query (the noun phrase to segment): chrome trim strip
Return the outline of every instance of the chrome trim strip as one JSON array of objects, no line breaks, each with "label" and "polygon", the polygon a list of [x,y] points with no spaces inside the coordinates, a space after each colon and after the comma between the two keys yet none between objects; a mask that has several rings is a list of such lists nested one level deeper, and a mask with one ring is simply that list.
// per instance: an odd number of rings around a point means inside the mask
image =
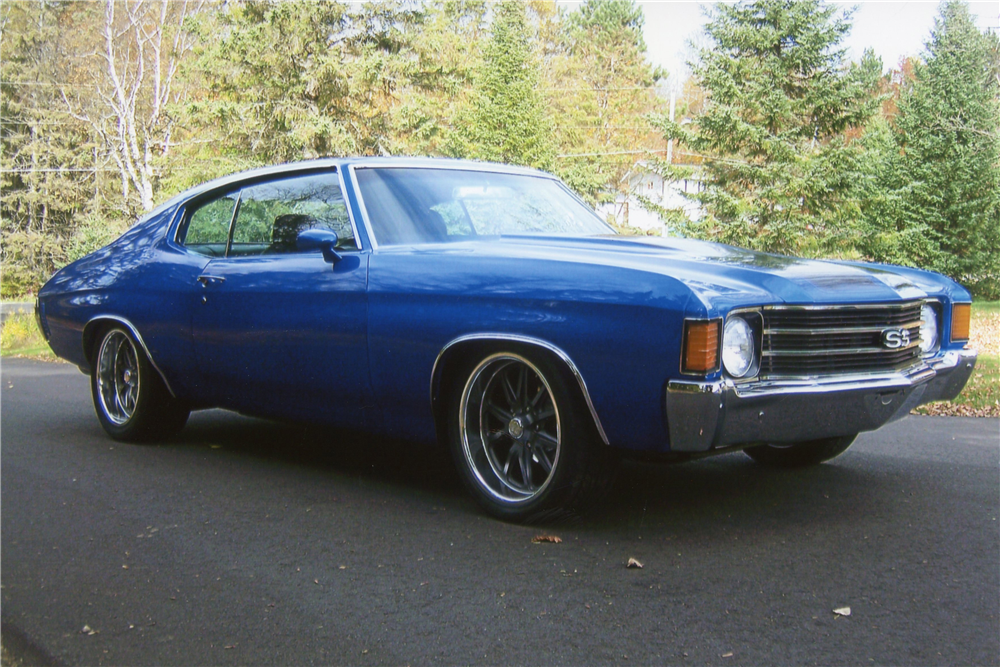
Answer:
[{"label": "chrome trim strip", "polygon": [[[763,380],[756,380],[757,384],[765,383],[772,384],[776,383],[803,382],[808,384],[827,381],[836,382],[854,379],[870,380],[888,377],[900,373],[907,373],[921,368],[927,363],[926,359],[921,363],[914,358],[904,361],[910,364],[903,366],[901,361],[896,368],[889,368],[871,372],[855,371],[841,374],[819,373],[785,374],[771,376]],[[737,381],[742,384],[750,384]]]},{"label": "chrome trim strip", "polygon": [[355,166],[349,164],[347,168],[350,174],[354,194],[357,200],[358,204],[370,243],[373,251],[378,249],[378,242],[374,234],[369,215],[359,185],[355,172]]},{"label": "chrome trim strip", "polygon": [[913,307],[918,304],[922,305],[927,299],[914,299],[909,301],[884,303],[854,304],[807,305],[772,304],[763,306],[765,310],[811,311],[818,310],[848,310],[871,309],[892,309],[899,310]]},{"label": "chrome trim strip", "polygon": [[403,159],[382,158],[377,162],[350,163],[350,169],[371,169],[388,168],[429,169],[458,171],[491,172],[500,174],[515,175],[544,178],[559,181],[558,177],[550,173],[533,169],[529,167],[521,167],[497,163],[456,160],[445,158],[432,159],[432,162],[414,162]]},{"label": "chrome trim strip", "polygon": [[909,329],[919,327],[924,324],[924,320],[920,320],[898,325],[849,328],[819,328],[801,329],[773,328],[765,329],[763,333],[766,335],[772,334],[783,335],[829,335],[863,333],[880,333],[888,328],[902,328]]},{"label": "chrome trim strip", "polygon": [[557,355],[567,366],[578,382],[599,434],[605,444],[610,444],[590,395],[585,381],[582,374],[567,353],[560,348],[544,340],[515,334],[499,333],[477,333],[464,335],[454,339],[445,345],[438,354],[432,367],[430,382],[430,395],[432,407],[434,400],[434,392],[439,362],[446,352],[453,346],[459,343],[475,340],[484,341],[506,341],[538,346],[543,348]]},{"label": "chrome trim strip", "polygon": [[[937,329],[937,339],[934,346],[928,351],[921,354],[925,360],[929,360],[935,357],[940,353],[944,339],[943,322],[944,324],[944,307],[942,301],[936,297],[931,297],[923,300],[925,305],[930,306],[935,315],[935,325]],[[922,318],[920,322],[921,327],[926,323]]]},{"label": "chrome trim strip", "polygon": [[[103,314],[90,318],[83,327],[84,332],[94,322],[100,320],[109,320],[114,321],[125,326],[137,341],[145,354],[150,363],[160,376],[165,385],[172,397],[177,398],[165,375],[156,363],[137,328],[128,320],[120,316],[107,314]],[[87,350],[84,350],[84,356],[87,357]]]},{"label": "chrome trim strip", "polygon": [[919,346],[919,339],[915,342],[911,342],[909,345],[896,348],[873,347],[863,348],[835,348],[815,350],[789,349],[783,349],[779,351],[767,350],[763,351],[762,356],[767,357],[798,356],[798,357],[815,356],[821,356],[826,357],[831,355],[844,354],[862,354],[887,353],[905,351]]},{"label": "chrome trim strip", "polygon": [[336,168],[335,170],[338,176],[341,191],[351,224],[355,242],[359,250],[364,250],[360,242],[361,240],[358,232],[358,228],[350,201],[347,195],[343,168]]},{"label": "chrome trim strip", "polygon": [[730,381],[725,381],[726,389],[732,389],[739,397],[752,396],[812,393],[823,393],[861,389],[879,389],[911,386],[933,378],[937,372],[930,366],[923,363],[905,370],[878,373],[858,373],[847,375],[832,376],[828,375],[797,378],[784,378],[759,381],[751,385],[734,383]]},{"label": "chrome trim strip", "polygon": [[223,258],[229,258],[232,249],[232,245],[235,229],[235,222],[239,215],[242,202],[242,196],[246,188],[247,187],[241,187],[238,194],[233,210],[230,221],[225,249],[223,254]]},{"label": "chrome trim strip", "polygon": [[[338,181],[354,234],[354,238],[359,250],[363,250],[360,243],[357,224],[346,191],[344,179],[344,169],[335,164],[325,166],[307,167],[302,173],[293,170],[261,175],[248,176],[248,180],[254,181],[250,186],[305,176],[324,174],[331,169],[338,177]],[[188,207],[192,200],[206,193],[199,193],[180,202],[171,221],[167,226],[168,234],[168,240],[181,248],[185,248],[184,244],[177,239],[181,225],[178,221],[178,215],[183,213],[182,218],[187,217]],[[238,215],[240,202],[243,190],[248,186],[245,182],[239,186],[237,200],[230,222],[228,240],[232,237],[235,219]],[[228,185],[222,192],[235,192],[238,180]],[[227,240],[227,254],[223,256],[228,258],[228,248],[229,244]],[[172,227],[173,235],[168,233]]]},{"label": "chrome trim strip", "polygon": [[177,205],[171,218],[169,223],[165,226],[164,238],[168,244],[172,244],[180,247],[184,247],[176,240],[179,230],[180,224],[179,219],[182,219],[186,209],[186,201]]},{"label": "chrome trim strip", "polygon": [[934,359],[928,360],[928,362],[935,371],[938,371],[953,368],[964,362],[967,363],[971,359],[973,363],[977,360],[978,354],[975,350],[962,349],[964,350],[948,351],[942,355]]},{"label": "chrome trim strip", "polygon": [[[740,307],[732,309],[725,315],[720,335],[719,360],[719,365],[724,374],[735,382],[747,383],[756,381],[759,375],[763,358],[763,344],[765,332],[763,328],[764,322],[762,308],[758,306],[751,307]],[[751,326],[754,340],[754,358],[751,365],[743,376],[735,378],[726,371],[722,361],[725,339],[725,326],[732,315],[747,320],[747,314],[758,321],[759,327],[750,322],[746,322]]]}]

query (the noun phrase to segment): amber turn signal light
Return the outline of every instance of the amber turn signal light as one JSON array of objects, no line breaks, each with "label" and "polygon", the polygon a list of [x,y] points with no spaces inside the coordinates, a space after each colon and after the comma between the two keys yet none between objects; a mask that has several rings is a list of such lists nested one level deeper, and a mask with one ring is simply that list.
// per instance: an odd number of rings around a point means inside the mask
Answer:
[{"label": "amber turn signal light", "polygon": [[706,321],[686,320],[684,326],[682,365],[682,372],[686,373],[705,374],[718,370],[721,319]]},{"label": "amber turn signal light", "polygon": [[954,304],[952,310],[951,341],[965,341],[969,339],[970,333],[971,304]]}]

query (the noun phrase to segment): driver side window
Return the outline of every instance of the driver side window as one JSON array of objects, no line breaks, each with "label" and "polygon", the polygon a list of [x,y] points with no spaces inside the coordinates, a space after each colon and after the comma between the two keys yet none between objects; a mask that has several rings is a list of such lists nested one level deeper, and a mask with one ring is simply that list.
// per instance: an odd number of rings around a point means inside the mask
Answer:
[{"label": "driver side window", "polygon": [[299,233],[309,229],[324,229],[336,232],[339,238],[338,247],[343,250],[357,249],[356,243],[343,195],[335,175],[327,173],[272,181],[244,188],[241,193],[228,256],[247,256],[297,253],[296,239]]}]

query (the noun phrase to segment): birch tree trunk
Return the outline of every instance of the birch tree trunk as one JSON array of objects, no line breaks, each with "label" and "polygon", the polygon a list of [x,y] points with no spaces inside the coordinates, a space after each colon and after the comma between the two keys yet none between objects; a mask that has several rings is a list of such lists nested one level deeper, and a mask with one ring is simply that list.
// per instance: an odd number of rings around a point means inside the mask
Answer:
[{"label": "birch tree trunk", "polygon": [[122,2],[106,0],[101,45],[96,55],[102,61],[96,86],[98,107],[87,116],[103,139],[109,154],[120,172],[123,197],[127,200],[136,192],[142,211],[153,209],[156,175],[155,160],[168,154],[173,121],[164,111],[167,104],[176,100],[172,95],[172,87],[180,61],[191,48],[191,42],[183,27],[184,19],[197,9],[187,0],[126,0]]}]

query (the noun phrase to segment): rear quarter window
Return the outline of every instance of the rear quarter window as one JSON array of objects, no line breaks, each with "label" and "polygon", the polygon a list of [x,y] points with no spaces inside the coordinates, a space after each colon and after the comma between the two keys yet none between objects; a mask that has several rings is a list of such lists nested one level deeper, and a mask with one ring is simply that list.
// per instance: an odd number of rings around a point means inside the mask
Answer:
[{"label": "rear quarter window", "polygon": [[184,246],[195,252],[209,256],[224,256],[228,238],[230,225],[237,199],[237,193],[232,193],[200,205],[190,213],[182,238],[178,239]]}]

